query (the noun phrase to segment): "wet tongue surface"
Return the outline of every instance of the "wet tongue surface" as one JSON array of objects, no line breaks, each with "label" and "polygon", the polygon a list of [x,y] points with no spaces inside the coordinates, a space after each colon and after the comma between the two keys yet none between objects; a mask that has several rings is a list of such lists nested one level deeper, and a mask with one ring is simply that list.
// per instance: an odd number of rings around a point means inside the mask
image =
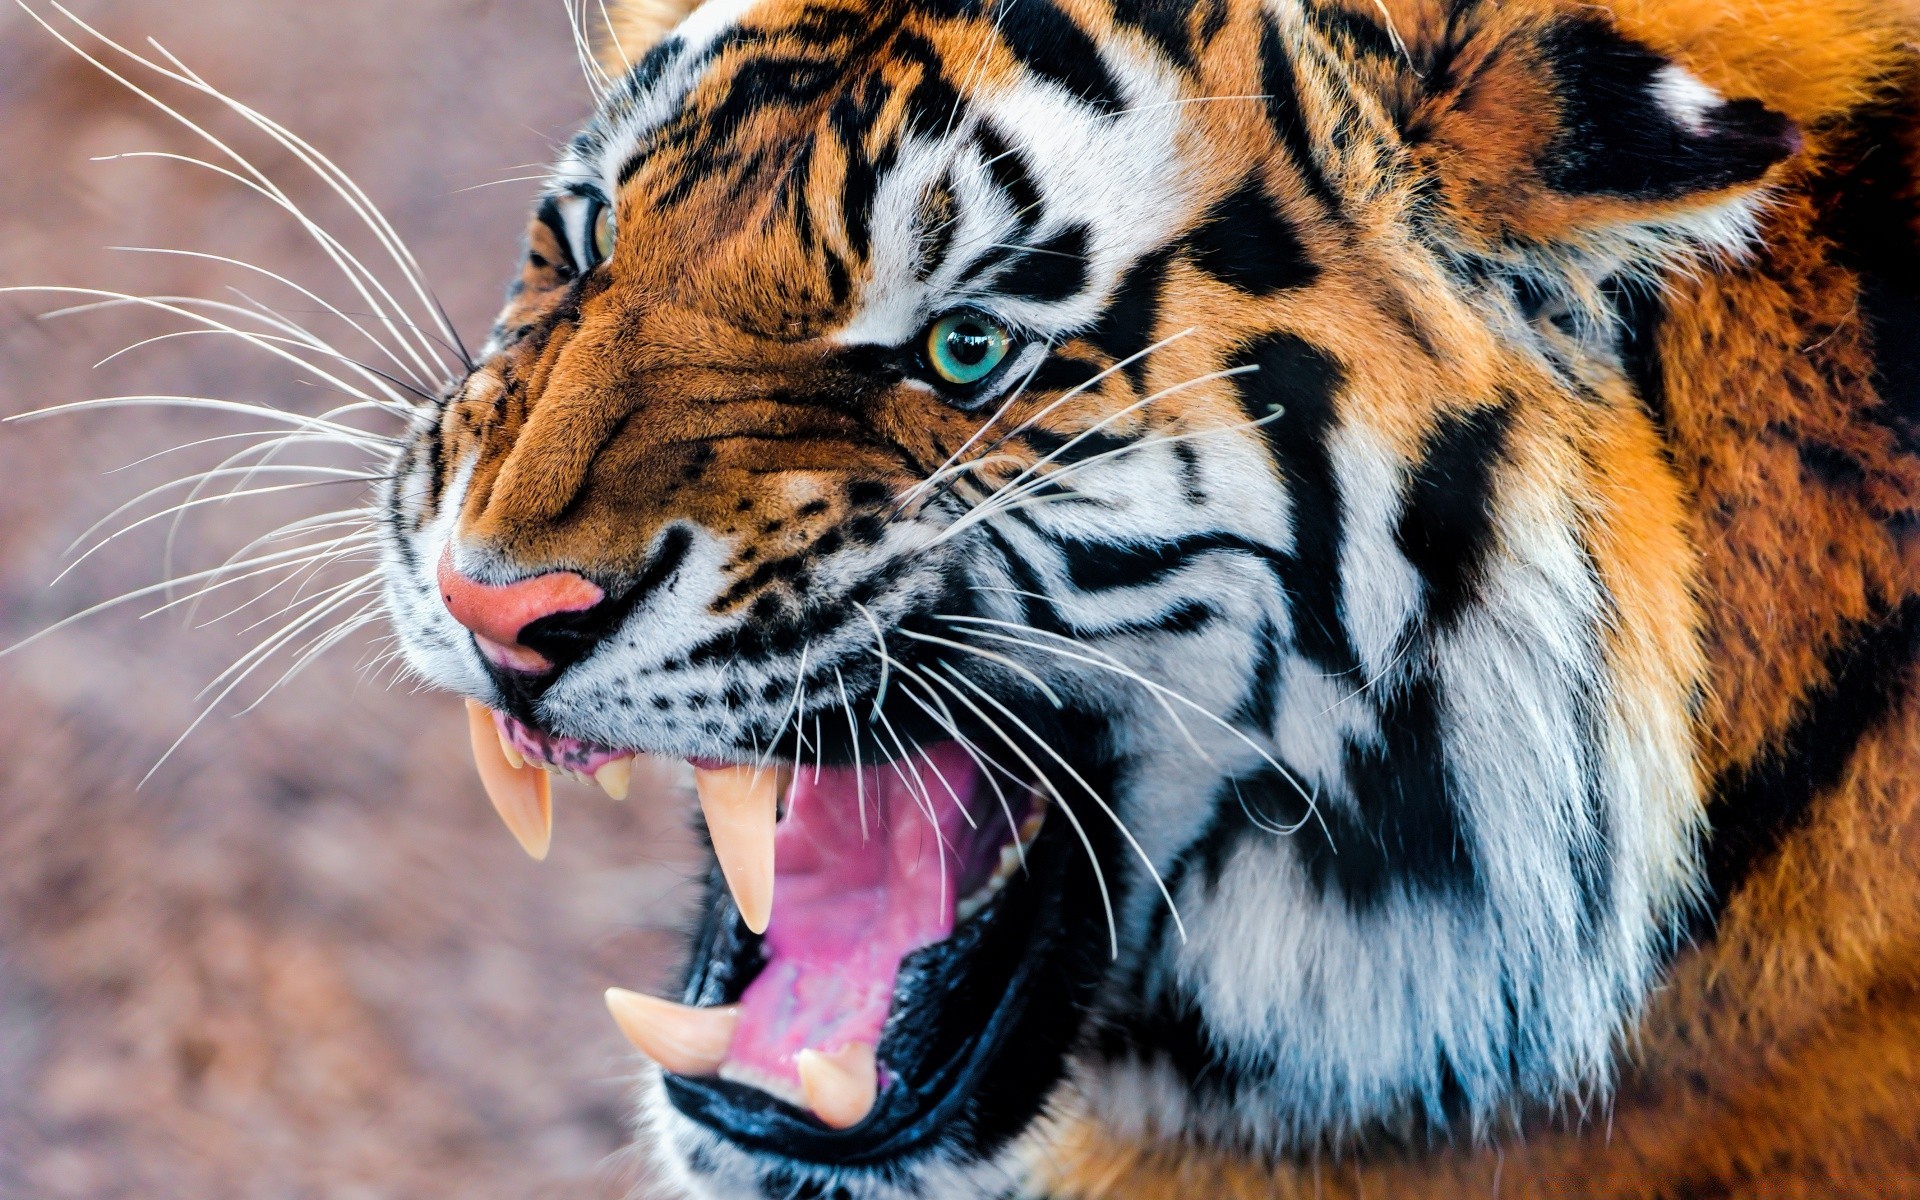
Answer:
[{"label": "wet tongue surface", "polygon": [[787,814],[776,831],[774,910],[762,944],[768,961],[741,998],[741,1016],[721,1074],[795,1100],[802,1092],[795,1057],[806,1048],[830,1053],[856,1042],[874,1046],[886,1019],[902,958],[952,933],[957,893],[974,833],[955,798],[971,798],[977,768],[961,749],[948,743],[895,766],[800,770],[788,795]]}]

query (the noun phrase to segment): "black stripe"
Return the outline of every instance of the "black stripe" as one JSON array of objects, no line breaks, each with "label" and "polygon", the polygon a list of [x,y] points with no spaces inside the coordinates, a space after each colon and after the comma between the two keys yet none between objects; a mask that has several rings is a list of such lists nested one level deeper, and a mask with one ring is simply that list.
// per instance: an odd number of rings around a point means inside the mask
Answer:
[{"label": "black stripe", "polygon": [[1257,368],[1233,378],[1247,417],[1265,422],[1261,428],[1289,498],[1293,549],[1281,572],[1295,622],[1294,641],[1302,652],[1330,673],[1351,673],[1359,663],[1341,619],[1339,585],[1342,508],[1327,443],[1335,423],[1335,399],[1344,371],[1328,354],[1293,334],[1278,331],[1253,340],[1233,355],[1227,366]]},{"label": "black stripe", "polygon": [[1503,455],[1512,409],[1504,405],[1448,415],[1427,435],[1422,461],[1414,474],[1396,537],[1399,547],[1426,582],[1429,622],[1442,629],[1451,625],[1476,594],[1494,538],[1493,469]]},{"label": "black stripe", "polygon": [[1012,148],[990,127],[983,123],[977,129],[975,137],[990,179],[995,187],[1005,195],[1014,213],[1018,229],[1022,234],[1040,221],[1042,214],[1042,197],[1023,152]]},{"label": "black stripe", "polygon": [[935,275],[945,263],[956,238],[959,220],[959,206],[951,175],[946,175],[922,199],[915,226],[924,232],[915,269],[916,277],[923,282]]},{"label": "black stripe", "polygon": [[1264,734],[1273,731],[1277,719],[1280,696],[1282,642],[1277,631],[1270,620],[1263,618],[1254,638],[1256,656],[1247,694],[1230,719],[1235,725],[1251,728]]},{"label": "black stripe", "polygon": [[1195,266],[1237,289],[1262,296],[1311,284],[1319,274],[1291,222],[1282,215],[1276,203],[1266,192],[1257,171],[1231,194],[1214,205],[1187,239]]},{"label": "black stripe", "polygon": [[881,178],[891,166],[897,151],[896,143],[890,141],[870,160],[866,140],[888,96],[871,77],[860,87],[858,95],[844,94],[835,100],[829,111],[829,121],[846,159],[841,191],[841,216],[850,248],[858,259],[866,259],[871,245],[871,215]]},{"label": "black stripe", "polygon": [[1113,15],[1117,22],[1134,28],[1151,41],[1178,67],[1191,70],[1195,64],[1189,21],[1194,6],[1188,0],[1114,0]]},{"label": "black stripe", "polygon": [[1348,742],[1344,762],[1347,803],[1323,796],[1311,811],[1301,787],[1269,767],[1228,781],[1213,801],[1219,813],[1238,814],[1239,834],[1211,852],[1222,866],[1233,845],[1248,838],[1271,838],[1275,827],[1294,829],[1289,841],[1315,889],[1324,897],[1338,897],[1355,913],[1371,912],[1395,893],[1463,897],[1478,890],[1474,850],[1464,834],[1465,818],[1447,766],[1442,735],[1438,683],[1422,675],[1391,693],[1379,708],[1380,742]]},{"label": "black stripe", "polygon": [[1874,388],[1880,402],[1865,415],[1891,432],[1896,447],[1904,454],[1920,456],[1920,296],[1877,275],[1861,276],[1860,307],[1866,321],[1874,355]]},{"label": "black stripe", "polygon": [[1862,741],[1881,726],[1914,691],[1916,660],[1920,660],[1920,596],[1911,596],[1873,622],[1855,623],[1825,661],[1827,681],[1802,698],[1796,719],[1760,755],[1716,780],[1707,809],[1712,828],[1705,855],[1711,909],[1703,919],[1710,922],[1752,872],[1770,857],[1785,838],[1808,822],[1814,801],[1838,783]]},{"label": "black stripe", "polygon": [[1230,533],[1191,534],[1171,541],[1138,544],[1088,542],[1054,538],[1067,569],[1069,583],[1084,593],[1156,584],[1201,556],[1218,552],[1246,554],[1266,563],[1282,564],[1287,558],[1271,548]]},{"label": "black stripe", "polygon": [[1337,194],[1319,167],[1301,110],[1293,67],[1273,18],[1263,17],[1260,42],[1261,85],[1268,119],[1311,195],[1334,215],[1342,210]]},{"label": "black stripe", "polygon": [[1161,290],[1172,251],[1161,250],[1143,258],[1132,266],[1122,280],[1096,325],[1084,336],[1117,362],[1132,359],[1122,370],[1136,390],[1142,390],[1151,355],[1140,357],[1153,342],[1158,323]]},{"label": "black stripe", "polygon": [[1008,48],[1034,75],[1060,86],[1084,102],[1102,110],[1117,111],[1125,105],[1121,90],[1106,68],[1093,39],[1050,0],[1004,0],[1000,7],[1000,33]]},{"label": "black stripe", "polygon": [[1087,259],[1089,231],[1085,225],[1074,224],[1036,245],[1017,251],[1006,263],[995,279],[994,288],[1005,296],[1045,302],[1061,302],[1071,299],[1088,285]]},{"label": "black stripe", "polygon": [[1359,55],[1387,59],[1401,59],[1401,51],[1388,31],[1378,23],[1361,14],[1342,8],[1323,8],[1310,11],[1314,22],[1327,34],[1346,43],[1346,47]]},{"label": "black stripe", "polygon": [[936,134],[951,127],[961,114],[962,98],[958,90],[946,77],[943,71],[944,61],[936,47],[916,34],[902,30],[896,35],[892,45],[894,54],[901,63],[920,66],[920,76],[905,103],[904,124],[907,131],[928,134]]},{"label": "black stripe", "polygon": [[1121,450],[1136,443],[1138,439],[1119,436],[1101,431],[1091,430],[1069,436],[1038,428],[1022,431],[1021,437],[1053,463],[1068,464],[1082,461],[1100,454]]}]

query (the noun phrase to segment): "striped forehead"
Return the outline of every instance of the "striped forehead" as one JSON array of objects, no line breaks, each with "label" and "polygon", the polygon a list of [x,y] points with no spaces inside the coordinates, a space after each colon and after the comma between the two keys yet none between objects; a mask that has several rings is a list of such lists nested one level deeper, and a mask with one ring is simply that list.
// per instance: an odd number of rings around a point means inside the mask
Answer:
[{"label": "striped forehead", "polygon": [[[1102,43],[1047,0],[1013,0],[964,20],[939,20],[940,39],[950,53],[933,63],[952,108],[937,124],[906,122],[869,163],[875,175],[865,212],[834,214],[859,224],[865,256],[863,283],[836,337],[845,342],[898,342],[934,313],[966,304],[988,304],[1004,318],[1043,330],[1095,317],[1102,293],[1130,262],[1167,239],[1190,204],[1193,172],[1180,169],[1181,134],[1190,112],[1183,82],[1168,63],[1129,44]],[[778,56],[781,22],[797,22],[816,9],[786,0],[712,0],[626,73],[554,171],[554,190],[596,188],[611,198],[643,168],[655,134],[673,120],[711,71],[738,73],[750,58],[722,54],[729,47],[760,44]],[[817,124],[818,113],[795,118]]]}]

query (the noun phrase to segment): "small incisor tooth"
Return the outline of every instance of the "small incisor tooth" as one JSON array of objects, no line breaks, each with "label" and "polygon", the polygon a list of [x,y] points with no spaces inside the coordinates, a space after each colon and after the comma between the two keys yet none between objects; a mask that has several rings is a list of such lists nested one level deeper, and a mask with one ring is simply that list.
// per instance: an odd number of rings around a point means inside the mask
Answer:
[{"label": "small incisor tooth", "polygon": [[694,769],[695,784],[717,859],[744,924],[755,933],[764,933],[771,917],[775,871],[774,842],[780,796],[791,779],[790,768],[737,766],[715,769]]},{"label": "small incisor tooth", "polygon": [[836,1129],[846,1129],[858,1124],[872,1111],[877,1095],[877,1067],[875,1046],[861,1042],[853,1042],[831,1053],[811,1049],[803,1050],[796,1056],[796,1064],[807,1106],[824,1124]]},{"label": "small incisor tooth", "polygon": [[504,731],[500,730],[496,721],[495,726],[496,731],[499,735],[500,746],[504,757],[509,765],[517,770],[523,768],[527,765],[525,759],[513,744]]},{"label": "small incisor tooth", "polygon": [[490,709],[469,699],[467,705],[471,746],[481,782],[495,808],[518,843],[534,860],[544,860],[551,844],[552,810],[549,779],[544,772],[525,764],[516,767],[507,757]]},{"label": "small incisor tooth", "polygon": [[670,1073],[691,1076],[715,1075],[724,1060],[740,1015],[738,1006],[702,1008],[688,1006],[620,988],[608,988],[604,1001],[620,1030],[635,1047]]},{"label": "small incisor tooth", "polygon": [[618,801],[625,800],[629,792],[633,761],[632,758],[620,758],[604,763],[594,774],[594,780],[611,799]]}]

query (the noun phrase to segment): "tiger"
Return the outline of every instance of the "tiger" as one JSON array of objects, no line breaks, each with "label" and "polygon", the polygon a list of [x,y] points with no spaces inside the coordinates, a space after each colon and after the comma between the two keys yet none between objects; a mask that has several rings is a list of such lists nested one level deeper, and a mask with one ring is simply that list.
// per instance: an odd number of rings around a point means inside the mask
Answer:
[{"label": "tiger", "polygon": [[606,12],[600,103],[542,185],[503,312],[469,368],[412,413],[379,498],[383,602],[411,670],[467,700],[476,768],[516,838],[546,854],[556,773],[626,793],[639,755],[690,763],[712,869],[677,996],[609,991],[611,1014],[642,1054],[635,1113],[672,1186],[697,1197],[969,1198],[1920,1195],[1920,220],[1920,14],[1886,0],[624,0]]}]

